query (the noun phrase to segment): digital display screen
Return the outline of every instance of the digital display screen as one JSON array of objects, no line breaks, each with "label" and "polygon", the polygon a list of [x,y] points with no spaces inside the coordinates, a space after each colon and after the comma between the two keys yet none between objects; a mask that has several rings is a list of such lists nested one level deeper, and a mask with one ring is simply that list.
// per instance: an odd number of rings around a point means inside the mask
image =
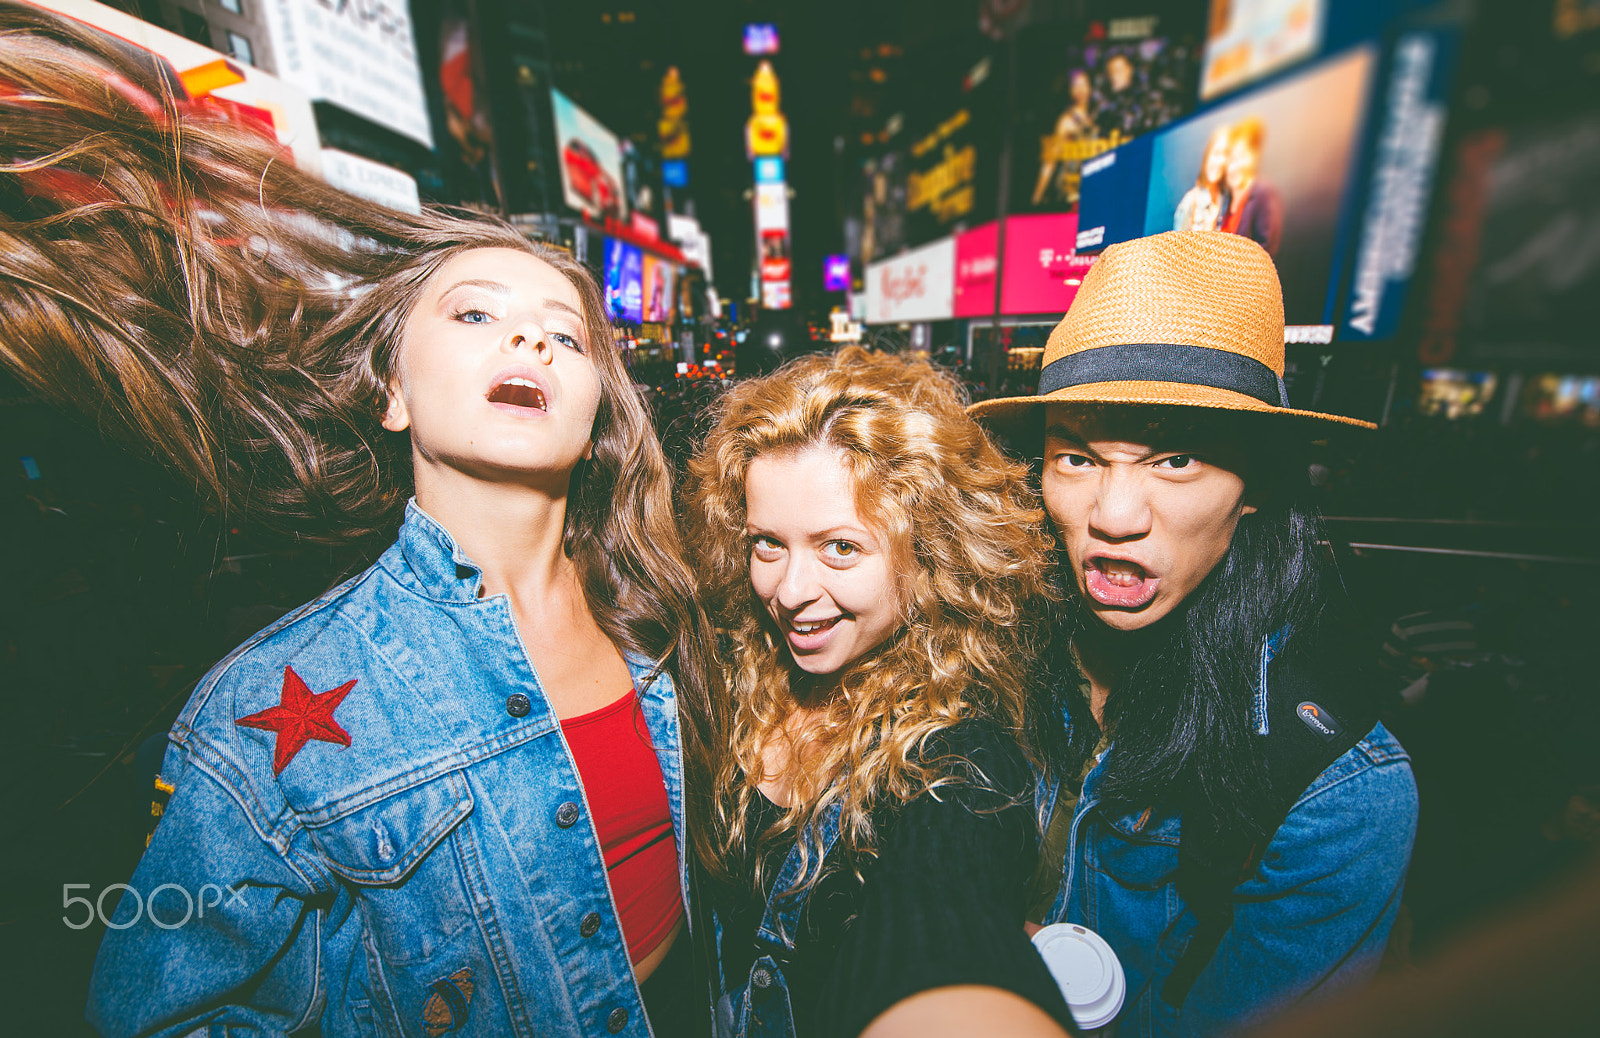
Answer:
[{"label": "digital display screen", "polygon": [[776,25],[772,23],[749,23],[744,26],[743,39],[744,53],[748,55],[763,55],[774,54],[779,51],[779,37]]}]

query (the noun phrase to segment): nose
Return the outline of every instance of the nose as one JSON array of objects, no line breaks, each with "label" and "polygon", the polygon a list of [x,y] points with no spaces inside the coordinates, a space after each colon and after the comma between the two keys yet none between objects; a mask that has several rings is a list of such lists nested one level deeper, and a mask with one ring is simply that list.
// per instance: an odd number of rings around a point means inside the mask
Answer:
[{"label": "nose", "polygon": [[530,350],[538,360],[548,364],[552,358],[553,353],[544,331],[537,322],[530,319],[523,319],[513,323],[508,329],[505,342],[506,348],[512,352],[522,349]]},{"label": "nose", "polygon": [[786,612],[797,613],[823,595],[818,576],[819,562],[810,557],[808,553],[791,551],[785,555],[783,573],[777,585],[774,597],[777,605]]},{"label": "nose", "polygon": [[1149,502],[1142,477],[1132,467],[1113,464],[1104,468],[1089,520],[1090,531],[1094,536],[1107,541],[1125,541],[1150,533],[1152,516]]}]

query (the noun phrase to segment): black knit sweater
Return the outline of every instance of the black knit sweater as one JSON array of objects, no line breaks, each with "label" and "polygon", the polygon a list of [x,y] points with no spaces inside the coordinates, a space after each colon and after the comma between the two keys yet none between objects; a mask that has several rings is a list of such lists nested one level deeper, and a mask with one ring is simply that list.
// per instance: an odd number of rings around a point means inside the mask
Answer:
[{"label": "black knit sweater", "polygon": [[[802,912],[793,963],[784,970],[799,1036],[854,1037],[892,1004],[924,990],[953,985],[983,985],[1009,990],[1037,1004],[1071,1032],[1070,1017],[1060,991],[1023,930],[1025,890],[1038,851],[1030,766],[1013,739],[992,722],[968,720],[931,739],[924,760],[947,759],[944,771],[962,780],[877,813],[878,854],[861,864],[864,879],[859,881],[838,846],[828,857],[828,868]],[[748,887],[715,887],[711,892],[722,926],[722,970],[732,987],[744,983],[756,955],[754,936],[767,900]],[[753,832],[761,832],[782,814],[779,808],[758,796],[751,820]],[[771,883],[790,847],[786,844],[769,851],[764,876]]]}]

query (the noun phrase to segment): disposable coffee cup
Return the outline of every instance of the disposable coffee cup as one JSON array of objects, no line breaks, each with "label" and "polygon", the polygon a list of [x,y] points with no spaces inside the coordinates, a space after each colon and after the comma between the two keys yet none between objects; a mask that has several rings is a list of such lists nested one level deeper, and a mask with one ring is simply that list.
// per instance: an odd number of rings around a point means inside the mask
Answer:
[{"label": "disposable coffee cup", "polygon": [[1093,1031],[1110,1024],[1121,1010],[1125,996],[1125,978],[1117,956],[1105,940],[1091,930],[1078,925],[1061,923],[1044,927],[1035,933],[1032,939],[1058,985],[1076,1023],[1084,1031]]}]

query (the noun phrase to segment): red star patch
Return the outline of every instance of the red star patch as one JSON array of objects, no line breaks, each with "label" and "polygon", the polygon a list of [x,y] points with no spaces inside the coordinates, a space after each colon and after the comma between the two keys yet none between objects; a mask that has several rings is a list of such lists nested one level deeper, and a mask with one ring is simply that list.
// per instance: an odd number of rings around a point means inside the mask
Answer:
[{"label": "red star patch", "polygon": [[332,690],[321,694],[314,694],[291,666],[285,666],[279,705],[236,720],[236,725],[272,731],[276,734],[273,770],[275,775],[280,774],[307,742],[314,739],[348,747],[352,737],[333,719],[333,714],[357,681],[352,679]]}]

